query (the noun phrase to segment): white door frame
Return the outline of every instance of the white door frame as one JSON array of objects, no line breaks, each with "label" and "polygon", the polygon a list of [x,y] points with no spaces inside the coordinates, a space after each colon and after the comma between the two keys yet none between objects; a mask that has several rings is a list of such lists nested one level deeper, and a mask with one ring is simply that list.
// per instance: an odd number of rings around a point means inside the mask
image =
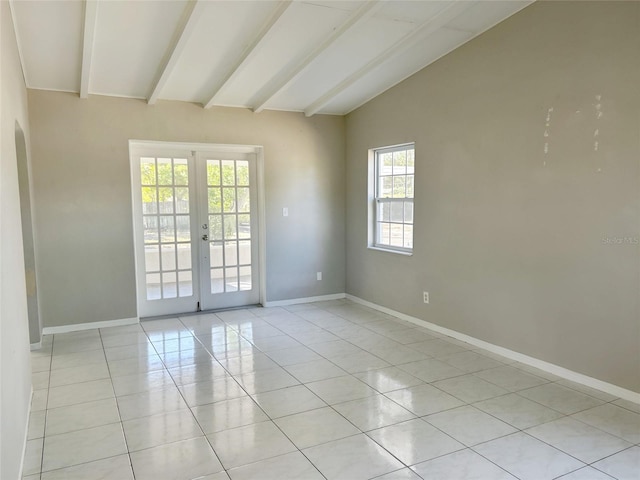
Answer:
[{"label": "white door frame", "polygon": [[[139,203],[136,194],[140,187],[139,179],[140,175],[137,157],[144,153],[154,152],[158,154],[178,151],[187,152],[193,157],[193,152],[209,152],[222,153],[226,152],[251,153],[256,154],[256,174],[257,182],[255,186],[258,206],[257,212],[258,234],[257,238],[258,244],[259,294],[259,303],[263,306],[266,302],[266,228],[264,174],[264,147],[256,145],[209,144],[201,143],[175,142],[152,141],[131,139],[129,143],[129,152],[130,156],[132,216],[135,270],[136,281],[137,315],[139,317],[141,297],[144,293],[141,289],[140,276],[145,274],[139,268],[140,263],[144,258],[144,245],[139,241],[142,237],[141,226],[139,219],[141,215]],[[191,253],[199,258],[199,250],[202,242],[192,241],[192,246],[196,251]],[[199,230],[195,229],[198,225],[192,225],[192,240],[194,232],[199,234]],[[195,270],[194,276],[199,274]]]}]

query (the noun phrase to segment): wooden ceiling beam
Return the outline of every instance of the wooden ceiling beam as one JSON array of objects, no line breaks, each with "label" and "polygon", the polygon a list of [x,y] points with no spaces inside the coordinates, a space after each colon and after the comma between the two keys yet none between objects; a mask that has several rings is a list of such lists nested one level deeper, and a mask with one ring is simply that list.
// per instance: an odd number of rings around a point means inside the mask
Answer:
[{"label": "wooden ceiling beam", "polygon": [[187,43],[194,30],[204,8],[206,3],[204,0],[189,0],[177,25],[171,42],[159,67],[150,93],[147,100],[147,104],[153,104],[157,101],[169,78],[185,49]]},{"label": "wooden ceiling beam", "polygon": [[84,14],[83,39],[80,85],[80,98],[84,99],[88,98],[91,73],[91,68],[93,57],[93,51],[95,34],[97,21],[98,7],[98,0],[86,0],[84,3]]},{"label": "wooden ceiling beam", "polygon": [[260,45],[271,30],[292,3],[292,0],[284,0],[279,2],[277,6],[272,12],[249,44],[245,48],[232,67],[218,84],[212,89],[212,93],[209,100],[204,106],[204,108],[209,108],[215,105],[221,91],[228,83],[241,69],[253,53],[257,51]]},{"label": "wooden ceiling beam", "polygon": [[388,48],[359,69],[347,77],[310,104],[304,111],[305,115],[309,117],[317,113],[332,100],[373,70],[391,58],[402,53],[426,37],[444,26],[473,4],[464,0],[456,0],[434,16],[426,20],[420,24],[414,29],[401,38]]},{"label": "wooden ceiling beam", "polygon": [[375,14],[384,4],[379,0],[368,0],[351,14],[344,23],[330,33],[326,39],[310,52],[299,62],[277,79],[275,83],[267,88],[265,92],[261,95],[254,105],[253,111],[257,113],[263,110],[268,102],[300,76],[302,72],[326,50],[343,35],[349,30],[364,20]]}]

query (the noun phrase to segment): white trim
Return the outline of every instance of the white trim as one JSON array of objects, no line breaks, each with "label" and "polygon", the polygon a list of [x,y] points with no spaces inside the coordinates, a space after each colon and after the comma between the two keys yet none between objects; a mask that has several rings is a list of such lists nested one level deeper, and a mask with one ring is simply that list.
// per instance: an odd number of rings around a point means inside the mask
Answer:
[{"label": "white trim", "polygon": [[[188,172],[189,208],[189,212],[196,212],[197,198],[195,163],[195,156],[193,151],[185,147],[181,148],[173,147],[172,143],[163,142],[158,148],[154,148],[152,143],[145,147],[141,142],[134,144],[130,142],[131,185],[132,199],[132,212],[136,266],[136,280],[137,316],[144,317],[195,311],[197,310],[198,293],[194,291],[188,296],[178,296],[160,301],[147,299],[147,292],[145,268],[145,249],[143,221],[143,205],[141,193],[141,157],[150,157],[155,159],[159,153],[172,159],[172,163],[179,158],[187,160]],[[191,241],[191,265],[192,279],[199,277],[198,246]],[[199,237],[198,222],[191,221],[191,239]],[[175,218],[177,212],[170,214]],[[178,243],[174,240],[173,244],[177,247]],[[160,275],[164,272],[161,268]],[[158,215],[162,212],[158,211]]]},{"label": "white trim", "polygon": [[[129,99],[142,100],[146,101],[146,97],[142,96],[131,95],[115,93],[108,93],[96,91],[92,91],[91,94],[93,96],[103,96],[115,98]],[[51,89],[46,89],[42,88],[41,90],[49,90]],[[56,90],[59,91],[65,91],[63,90]]]},{"label": "white trim", "polygon": [[258,213],[258,256],[259,278],[259,303],[264,304],[267,298],[266,289],[267,282],[266,279],[266,196],[265,179],[264,156],[264,147],[256,147],[256,165],[257,187]]},{"label": "white trim", "polygon": [[387,248],[384,246],[373,245],[369,245],[366,247],[370,250],[395,254],[398,254],[406,256],[413,256],[413,251],[411,250],[403,250],[397,249]]},{"label": "white trim", "polygon": [[202,0],[189,0],[189,1],[183,12],[180,22],[176,28],[173,37],[155,81],[147,102],[150,105],[155,104],[157,100],[185,49],[188,40],[192,34],[198,21],[202,14],[205,2]]},{"label": "white trim", "polygon": [[393,84],[385,86],[383,89],[371,94],[354,106],[347,107],[348,111],[340,115],[347,115],[379,96],[430,65],[484,33],[522,10],[536,1],[537,0],[524,0],[521,7],[511,13],[506,17],[501,19],[480,31],[474,31],[458,29],[455,29],[450,26],[442,27],[446,30],[455,30],[459,32],[465,32],[470,34],[471,36],[447,51],[440,54],[437,58],[433,58],[428,64],[419,66],[407,73],[401,78],[393,82]]},{"label": "white trim", "polygon": [[232,68],[227,72],[221,82],[216,85],[213,92],[210,96],[210,100],[204,105],[205,110],[215,105],[221,91],[233,78],[240,71],[247,60],[251,55],[258,51],[260,45],[281,17],[292,4],[292,0],[280,0],[271,14],[262,26],[250,44],[246,45],[240,56],[236,61]]},{"label": "white trim", "polygon": [[43,335],[67,333],[71,332],[88,330],[100,328],[123,326],[138,324],[140,321],[138,317],[132,317],[134,318],[129,318],[94,322],[48,327],[43,328]]},{"label": "white trim", "polygon": [[14,34],[16,42],[24,83],[26,88],[30,88],[29,84],[27,80],[25,64],[22,45],[18,31],[14,4],[16,0],[9,0],[9,7],[11,15],[13,26]]},{"label": "white trim", "polygon": [[44,91],[49,91],[62,93],[79,94],[79,90],[58,89],[54,88],[49,88],[30,86],[27,85],[27,89],[33,90]]},{"label": "white trim", "polygon": [[255,113],[261,112],[267,103],[299,77],[302,72],[315,60],[337,40],[356,25],[372,16],[383,6],[383,2],[376,0],[366,0],[358,9],[354,10],[343,24],[331,31],[329,35],[323,42],[318,45],[299,62],[290,69],[284,72],[276,82],[268,88],[266,92],[256,103],[253,109]]},{"label": "white trim", "polygon": [[[258,284],[257,298],[245,299],[247,305],[261,304],[266,298],[266,229],[264,171],[264,147],[259,145],[197,143],[193,142],[171,142],[131,139],[129,140],[132,204],[132,220],[135,247],[137,315],[144,318],[175,314],[196,312],[195,302],[192,309],[182,304],[175,304],[175,310],[167,309],[166,305],[161,305],[162,311],[153,309],[148,310],[149,305],[144,303],[144,297],[139,294],[144,291],[144,284],[139,272],[145,271],[142,263],[139,225],[138,220],[142,217],[139,183],[140,174],[137,159],[141,156],[156,156],[160,154],[169,156],[184,155],[189,159],[190,185],[195,189],[190,212],[198,212],[198,206],[203,200],[196,179],[199,162],[198,158],[208,154],[224,154],[227,158],[247,159],[251,156],[255,177],[252,183],[255,187],[257,204],[256,209],[258,217],[256,223],[258,251],[255,264],[258,271],[258,278],[253,280]],[[205,285],[199,268],[200,260],[199,242],[191,243],[197,247],[192,249],[194,257],[192,261],[194,278],[198,279],[200,285]],[[200,221],[192,222],[192,239],[198,238]],[[195,300],[204,305],[204,297],[194,289]],[[224,304],[215,308],[228,308]],[[243,301],[241,297],[237,297],[238,303]]]},{"label": "white trim", "polygon": [[446,8],[417,26],[376,57],[344,79],[332,88],[327,91],[305,108],[305,115],[309,117],[317,113],[326,105],[336,97],[372,71],[393,57],[401,54],[429,35],[445,25],[469,8],[473,4],[460,0],[456,0],[451,2]]},{"label": "white trim", "polygon": [[[194,210],[198,212],[199,219],[197,225],[210,222],[210,217],[218,214],[221,220],[224,212],[209,212],[208,201],[207,163],[209,159],[244,161],[248,163],[249,171],[250,210],[249,210],[251,229],[250,237],[251,261],[249,265],[251,269],[251,288],[247,290],[241,290],[212,293],[211,287],[212,283],[210,276],[211,261],[208,243],[203,244],[199,242],[199,255],[197,261],[200,267],[200,293],[199,298],[201,309],[205,311],[239,307],[259,304],[261,288],[260,279],[260,260],[262,256],[260,250],[260,227],[258,203],[259,202],[257,172],[258,155],[254,152],[231,154],[227,152],[222,156],[216,150],[213,155],[207,155],[196,151],[196,170],[198,200]],[[223,223],[221,232],[223,239],[227,237],[226,228]],[[236,266],[226,264],[226,255],[222,267],[236,268]],[[239,236],[237,239],[227,239],[233,241],[243,241]],[[201,232],[197,231],[195,239],[199,237]],[[225,272],[224,277],[225,283],[227,278]],[[235,188],[239,187],[236,181]]]},{"label": "white trim", "polygon": [[18,478],[21,479],[23,478],[24,466],[27,445],[30,420],[33,396],[34,393],[33,384],[31,386],[31,390],[29,399],[29,403],[26,420],[25,430],[23,440],[24,438],[20,465],[19,475]]},{"label": "white trim", "polygon": [[136,154],[145,153],[150,149],[154,151],[164,153],[168,150],[172,151],[181,150],[204,152],[227,153],[252,153],[259,154],[263,147],[258,145],[230,144],[201,143],[193,142],[175,142],[129,139],[129,151]]},{"label": "white trim", "polygon": [[91,68],[93,57],[93,52],[94,42],[97,20],[98,0],[85,0],[84,5],[84,10],[83,40],[80,81],[80,98],[84,99],[88,98],[91,73]]},{"label": "white trim", "polygon": [[139,305],[140,301],[140,282],[139,263],[141,260],[138,245],[139,227],[138,223],[137,200],[138,195],[140,195],[138,186],[139,184],[139,166],[134,160],[133,145],[131,139],[129,142],[129,153],[130,157],[129,161],[130,165],[130,174],[132,215],[131,215],[134,249],[134,270],[136,302],[136,310],[135,314],[140,318],[140,309]]},{"label": "white trim", "polygon": [[[403,211],[405,203],[409,202],[414,206],[414,197],[397,197],[389,198],[380,196],[380,155],[384,155],[397,152],[413,152],[415,159],[415,142],[408,142],[395,145],[373,148],[368,150],[368,199],[369,203],[367,220],[369,224],[368,228],[367,247],[370,249],[409,256],[413,255],[413,247],[395,246],[390,244],[380,243],[380,234],[381,224],[396,225],[402,225],[404,230],[404,226],[409,225],[414,226],[414,222],[409,223],[404,220],[401,222],[379,220],[379,205],[382,203],[403,203]],[[392,168],[391,175],[383,175],[394,179],[396,175]],[[408,167],[406,167],[405,176],[409,176]],[[414,164],[412,176],[415,177],[415,164]],[[413,246],[413,233],[411,240]],[[403,235],[403,245],[404,243],[404,233]]]},{"label": "white trim", "polygon": [[[36,350],[40,350],[42,347],[42,341],[38,341],[40,342],[30,344],[30,350],[32,351]],[[42,334],[41,335],[42,337]]]},{"label": "white trim", "polygon": [[263,307],[273,307],[286,306],[300,304],[334,300],[343,299],[348,296],[344,293],[340,293],[336,294],[332,294],[310,297],[297,298],[284,300],[274,301],[267,301],[263,303]]},{"label": "white trim", "polygon": [[574,382],[590,387],[635,403],[640,403],[640,393],[629,390],[562,367],[503,347],[498,346],[476,338],[432,323],[359,298],[346,293],[346,298],[354,302],[410,322],[416,325],[421,326],[487,350],[491,352],[536,368]]}]

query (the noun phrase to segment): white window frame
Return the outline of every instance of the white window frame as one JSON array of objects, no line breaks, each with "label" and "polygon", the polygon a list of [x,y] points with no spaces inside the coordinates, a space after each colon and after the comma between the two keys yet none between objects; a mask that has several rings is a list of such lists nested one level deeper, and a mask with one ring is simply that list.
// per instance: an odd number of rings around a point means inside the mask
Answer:
[{"label": "white window frame", "polygon": [[[369,227],[368,238],[368,248],[388,252],[405,255],[413,255],[413,240],[414,236],[412,231],[412,236],[411,247],[391,245],[380,241],[380,221],[378,217],[378,207],[380,203],[410,203],[415,206],[413,197],[406,197],[386,198],[382,197],[379,191],[379,163],[378,159],[381,154],[390,153],[406,150],[413,150],[414,154],[414,193],[415,191],[415,143],[407,143],[397,145],[375,148],[369,150],[369,182],[368,195],[369,199],[368,220]],[[388,222],[403,225],[403,230],[405,225],[413,225],[413,222],[406,222],[403,217],[403,222]],[[412,215],[415,220],[415,208]]]}]

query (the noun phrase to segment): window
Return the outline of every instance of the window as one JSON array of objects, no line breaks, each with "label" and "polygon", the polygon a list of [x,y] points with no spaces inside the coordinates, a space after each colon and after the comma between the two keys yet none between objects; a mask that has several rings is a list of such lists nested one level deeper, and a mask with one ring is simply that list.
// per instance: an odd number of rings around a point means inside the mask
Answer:
[{"label": "window", "polygon": [[414,143],[373,150],[372,166],[373,182],[371,182],[372,192],[372,236],[369,246],[402,253],[411,253],[413,248],[414,186],[415,151]]}]

